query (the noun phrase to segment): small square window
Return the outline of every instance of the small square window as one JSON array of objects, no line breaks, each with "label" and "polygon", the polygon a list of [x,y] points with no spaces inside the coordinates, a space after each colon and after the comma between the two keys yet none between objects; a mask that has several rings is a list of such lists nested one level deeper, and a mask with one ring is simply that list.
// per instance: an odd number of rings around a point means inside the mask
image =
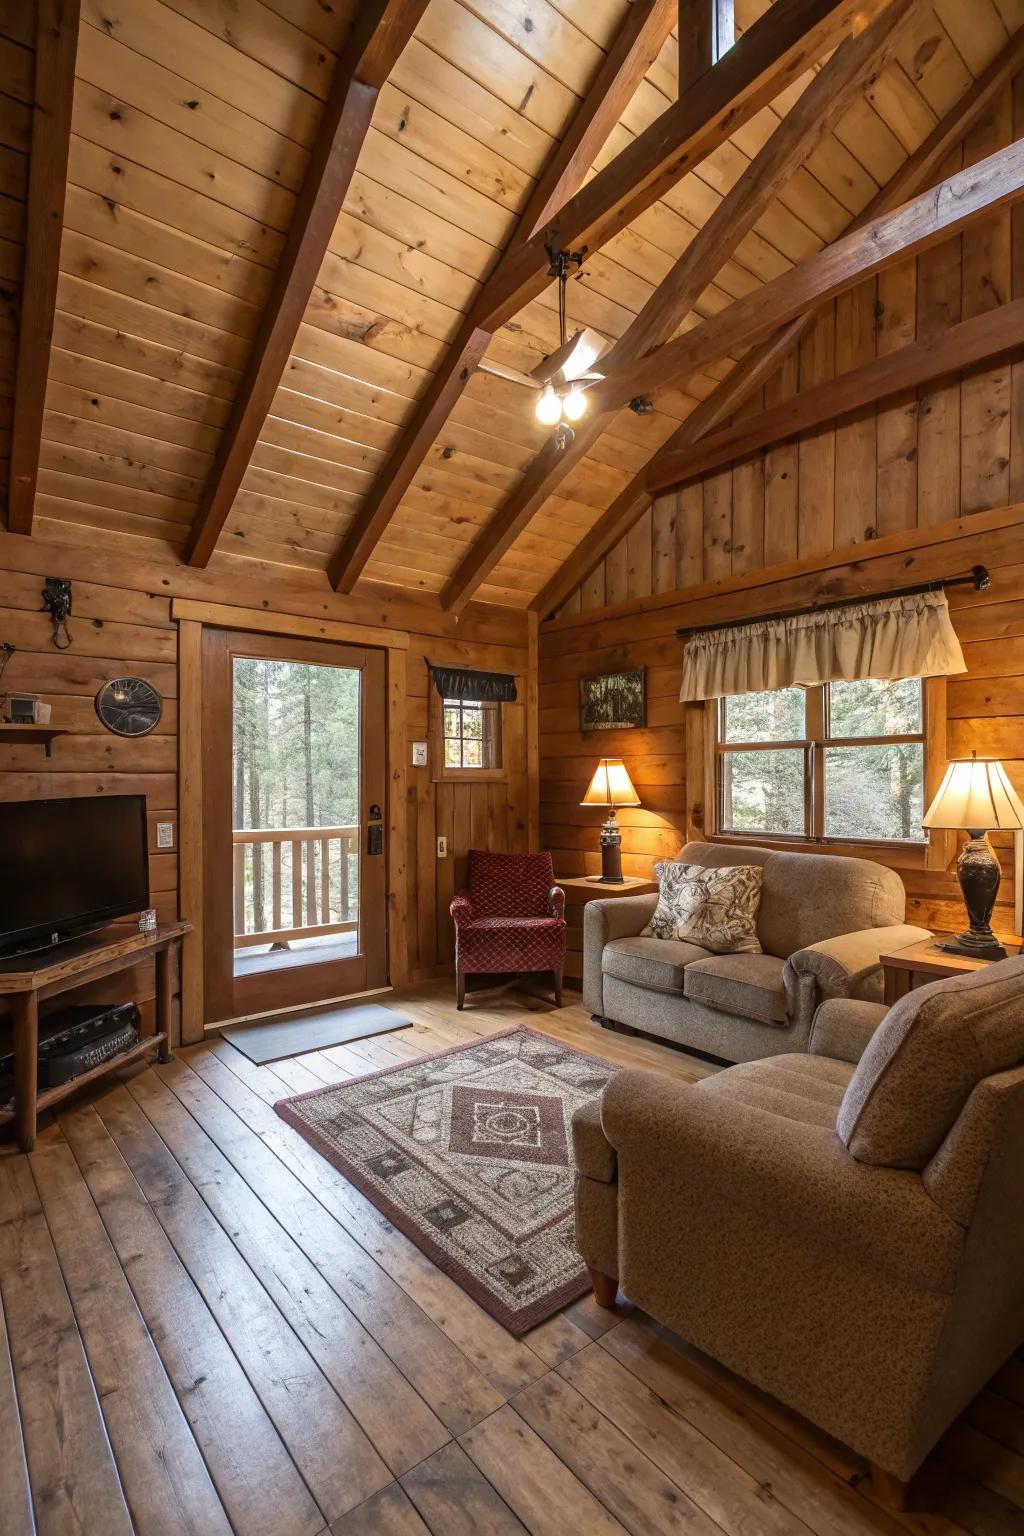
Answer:
[{"label": "small square window", "polygon": [[447,770],[490,771],[501,769],[501,706],[498,702],[465,700],[445,698],[442,705],[443,747],[443,766]]}]

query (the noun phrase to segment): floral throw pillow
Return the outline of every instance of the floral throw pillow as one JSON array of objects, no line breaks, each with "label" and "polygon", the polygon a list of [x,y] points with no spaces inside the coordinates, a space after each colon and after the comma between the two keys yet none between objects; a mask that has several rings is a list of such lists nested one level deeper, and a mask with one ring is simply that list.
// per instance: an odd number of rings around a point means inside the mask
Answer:
[{"label": "floral throw pillow", "polygon": [[650,922],[643,931],[644,936],[668,939],[681,939],[716,953],[761,953],[756,924],[761,895],[763,873],[761,867],[748,865],[712,867],[671,861],[654,866],[659,883],[659,901]]}]

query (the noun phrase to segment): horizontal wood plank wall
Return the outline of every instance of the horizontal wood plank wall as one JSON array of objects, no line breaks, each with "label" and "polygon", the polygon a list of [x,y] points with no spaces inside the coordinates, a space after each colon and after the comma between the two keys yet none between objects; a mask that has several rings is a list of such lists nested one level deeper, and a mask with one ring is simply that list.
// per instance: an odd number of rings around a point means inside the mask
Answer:
[{"label": "horizontal wood plank wall", "polygon": [[[1018,354],[941,379],[760,451],[656,498],[653,505],[564,604],[561,613],[583,612],[748,571],[1006,504],[1024,493],[1024,366]],[[1007,210],[950,241],[853,289],[824,307],[817,323],[764,389],[755,392],[734,420],[757,415],[798,393],[1024,295],[1024,214]],[[1024,76],[1001,93],[944,168],[946,176],[985,158],[1024,133]]]},{"label": "horizontal wood plank wall", "polygon": [[[748,575],[703,582],[686,591],[558,619],[540,629],[541,846],[554,852],[556,872],[567,876],[598,871],[601,812],[578,805],[597,758],[622,754],[642,802],[641,808],[621,811],[624,874],[649,876],[658,857],[673,857],[690,830],[699,833],[702,767],[686,761],[687,709],[678,702],[683,644],[676,628],[784,610],[837,596],[871,594],[964,571],[977,560],[989,565],[993,584],[985,594],[958,587],[948,593],[955,626],[963,646],[969,672],[947,684],[947,756],[978,753],[1002,757],[1020,792],[1024,791],[1024,503],[770,567]],[[639,665],[647,667],[647,729],[581,734],[578,728],[579,677]],[[908,894],[908,920],[936,929],[962,924],[962,906],[952,871],[901,869]],[[1013,930],[1012,847],[1007,833],[996,838],[1005,873],[993,926],[1004,934]]]},{"label": "horizontal wood plank wall", "polygon": [[[530,798],[527,771],[527,622],[524,615],[479,612],[455,623],[421,605],[336,597],[323,583],[288,587],[279,568],[269,579],[258,579],[259,563],[222,556],[205,573],[179,565],[140,561],[80,546],[0,534],[0,639],[17,647],[2,686],[40,693],[53,707],[53,723],[69,732],[55,741],[50,761],[40,747],[0,745],[0,799],[143,792],[148,800],[153,902],[164,921],[178,916],[178,633],[170,614],[171,598],[188,597],[274,612],[276,629],[281,615],[346,620],[409,632],[400,738],[408,766],[411,741],[427,739],[427,661],[500,669],[519,674],[520,702],[510,708],[505,746],[508,780],[487,785],[433,784],[429,768],[407,768],[407,949],[404,974],[413,979],[450,967],[453,953],[448,903],[463,879],[469,846],[520,851],[528,846]],[[95,713],[94,696],[105,681],[128,673],[146,678],[161,694],[165,708],[159,727],[146,738],[125,741],[103,730]],[[42,581],[47,574],[73,579],[72,646],[65,652],[53,649],[48,616],[39,612]],[[156,851],[156,821],[175,825],[175,851]],[[147,977],[131,976],[126,995],[152,996],[152,967]],[[436,836],[448,837],[449,858],[436,857]]]}]

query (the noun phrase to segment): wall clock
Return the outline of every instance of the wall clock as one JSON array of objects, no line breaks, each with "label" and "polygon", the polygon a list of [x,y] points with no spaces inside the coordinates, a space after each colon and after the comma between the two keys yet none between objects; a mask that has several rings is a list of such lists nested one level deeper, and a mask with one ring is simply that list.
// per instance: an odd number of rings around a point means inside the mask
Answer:
[{"label": "wall clock", "polygon": [[111,731],[123,737],[138,737],[150,733],[159,722],[162,714],[162,701],[156,690],[145,680],[135,677],[121,677],[107,682],[98,692],[95,703],[97,713],[102,723]]}]

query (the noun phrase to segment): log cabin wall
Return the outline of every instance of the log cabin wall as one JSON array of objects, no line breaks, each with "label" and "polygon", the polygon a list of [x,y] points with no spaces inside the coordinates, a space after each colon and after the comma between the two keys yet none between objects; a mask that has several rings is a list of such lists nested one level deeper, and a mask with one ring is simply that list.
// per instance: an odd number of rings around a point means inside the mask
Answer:
[{"label": "log cabin wall", "polygon": [[[989,565],[993,585],[980,595],[967,588],[950,588],[950,606],[969,672],[949,681],[946,688],[947,737],[935,750],[949,757],[971,752],[1002,757],[1020,792],[1024,792],[1024,565],[1021,561],[1024,505],[1019,504],[907,533],[890,534],[827,554],[694,585],[684,592],[638,600],[592,614],[568,615],[541,627],[539,677],[541,780],[541,846],[552,850],[557,874],[596,873],[600,867],[598,836],[603,813],[578,805],[599,756],[622,754],[642,802],[640,809],[621,811],[624,874],[650,877],[658,857],[673,857],[687,837],[702,835],[704,779],[701,737],[704,706],[682,706],[678,700],[683,645],[676,628],[790,609],[844,595],[868,595],[965,571],[977,560]],[[582,734],[578,728],[578,678],[640,665],[647,669],[647,728]],[[962,905],[952,870],[917,866],[900,868],[908,894],[908,920],[935,929],[962,926]],[[1009,834],[996,837],[1005,874],[993,923],[1001,934],[1013,931],[1013,861]]]},{"label": "log cabin wall", "polygon": [[[179,790],[179,710],[178,625],[171,620],[171,599],[183,597],[273,611],[301,622],[324,617],[406,631],[405,685],[390,714],[396,747],[389,770],[404,827],[405,873],[392,897],[392,976],[416,979],[450,967],[453,947],[448,903],[464,877],[465,855],[472,844],[510,851],[525,851],[532,831],[528,774],[528,625],[525,617],[499,611],[468,613],[457,626],[438,612],[397,601],[335,598],[320,579],[303,584],[300,573],[264,572],[258,562],[226,557],[206,572],[34,538],[0,534],[0,639],[17,647],[2,686],[40,693],[52,706],[54,724],[69,732],[55,741],[50,761],[39,746],[0,746],[0,799],[127,792],[146,794],[149,817],[151,892],[162,921],[179,916],[179,877],[195,854],[178,848]],[[427,660],[513,671],[520,679],[518,703],[508,707],[504,748],[507,780],[489,785],[433,784],[430,768],[411,768],[411,741],[427,740]],[[161,693],[165,709],[158,729],[145,738],[124,741],[102,729],[93,702],[102,683],[125,673],[143,677]],[[46,574],[73,579],[72,645],[63,653],[53,649],[49,618],[39,611],[42,582]],[[124,977],[125,995],[152,999],[152,966],[146,974]],[[156,851],[156,821],[175,824],[175,850]],[[448,837],[449,857],[440,861],[435,853],[437,835]]]},{"label": "log cabin wall", "polygon": [[9,479],[17,334],[23,277],[28,163],[32,126],[32,108],[35,8],[31,0],[0,6],[0,214],[0,496],[6,501]]},{"label": "log cabin wall", "polygon": [[[782,442],[662,494],[565,602],[560,612],[579,613],[830,552],[837,548],[1009,504],[1024,496],[1024,368],[1018,355],[942,379]],[[1024,213],[1007,210],[913,260],[895,266],[823,307],[815,325],[764,388],[756,390],[733,420],[748,419],[813,386],[1024,296]],[[1024,135],[1024,76],[1002,89],[943,170],[945,175],[968,167]]]}]

